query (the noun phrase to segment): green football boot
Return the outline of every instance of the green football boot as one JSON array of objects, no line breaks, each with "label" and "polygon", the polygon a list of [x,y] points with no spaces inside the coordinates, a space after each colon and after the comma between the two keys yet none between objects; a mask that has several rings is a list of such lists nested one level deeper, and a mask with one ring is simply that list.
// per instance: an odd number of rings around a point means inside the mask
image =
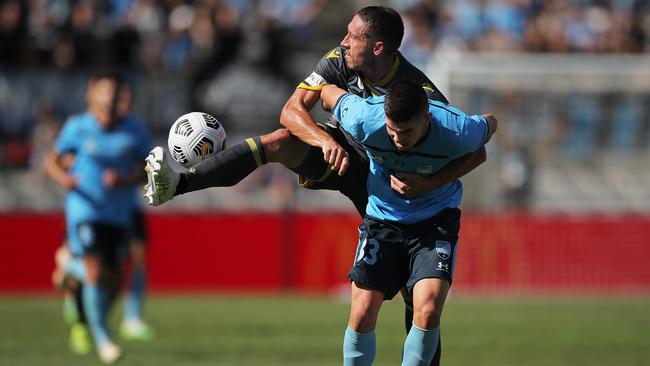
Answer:
[{"label": "green football boot", "polygon": [[129,341],[150,341],[154,339],[155,333],[153,329],[143,321],[139,319],[130,319],[122,322],[120,329],[120,335],[124,340]]},{"label": "green football boot", "polygon": [[75,354],[79,355],[83,355],[90,354],[93,349],[93,343],[90,331],[86,325],[80,322],[76,322],[71,325],[70,331],[69,342],[70,350]]}]

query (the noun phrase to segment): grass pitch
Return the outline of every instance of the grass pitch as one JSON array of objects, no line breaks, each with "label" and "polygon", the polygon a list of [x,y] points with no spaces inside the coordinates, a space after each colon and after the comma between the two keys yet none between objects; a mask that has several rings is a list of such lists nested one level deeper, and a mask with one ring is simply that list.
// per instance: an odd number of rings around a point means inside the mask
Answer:
[{"label": "grass pitch", "polygon": [[[348,305],[322,298],[201,296],[197,297],[154,297],[148,302],[147,318],[156,328],[158,335],[155,341],[148,343],[121,343],[125,356],[117,365],[234,365],[238,366],[257,365],[340,365],[342,339],[347,320]],[[497,300],[452,298],[446,306],[443,317],[443,365],[500,365],[555,365],[650,365],[650,298],[634,299],[555,299]],[[0,365],[15,366],[100,365],[95,356],[76,356],[69,353],[67,346],[67,329],[62,320],[59,300],[54,298],[0,298]],[[377,355],[375,365],[399,365],[404,336],[403,325],[403,307],[399,299],[383,305],[377,332]]]}]

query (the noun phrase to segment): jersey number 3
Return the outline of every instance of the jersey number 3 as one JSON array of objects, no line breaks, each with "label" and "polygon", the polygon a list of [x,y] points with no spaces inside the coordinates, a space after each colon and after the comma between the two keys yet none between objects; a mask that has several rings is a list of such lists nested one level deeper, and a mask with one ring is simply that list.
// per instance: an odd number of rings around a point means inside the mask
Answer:
[{"label": "jersey number 3", "polygon": [[364,236],[361,240],[359,245],[357,259],[356,257],[356,262],[357,262],[363,259],[369,266],[375,264],[378,258],[377,253],[379,249],[379,244],[377,240],[373,239],[369,240]]}]

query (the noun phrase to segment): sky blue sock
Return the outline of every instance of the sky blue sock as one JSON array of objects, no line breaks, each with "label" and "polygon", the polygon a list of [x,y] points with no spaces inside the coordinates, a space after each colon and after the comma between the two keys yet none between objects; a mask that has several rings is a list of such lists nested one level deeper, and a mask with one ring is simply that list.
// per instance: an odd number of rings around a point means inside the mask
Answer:
[{"label": "sky blue sock", "polygon": [[108,324],[108,320],[109,312],[111,308],[119,294],[119,288],[106,288],[102,287],[100,294],[100,302],[101,306],[100,308],[101,320],[102,324]]},{"label": "sky blue sock", "polygon": [[104,316],[102,313],[102,289],[96,284],[84,284],[82,291],[82,296],[84,309],[88,323],[96,344],[99,345],[110,340],[107,329]]},{"label": "sky blue sock", "polygon": [[141,319],[141,314],[146,286],[146,273],[144,267],[134,267],[131,279],[131,283],[129,292],[125,299],[124,308],[124,320],[137,319]]},{"label": "sky blue sock", "polygon": [[66,273],[74,278],[83,282],[86,278],[85,264],[82,258],[75,257],[70,260],[65,269]]},{"label": "sky blue sock", "polygon": [[408,334],[404,346],[402,366],[429,366],[435,354],[437,347],[439,336],[439,327],[429,330],[422,329],[413,324],[411,329]]},{"label": "sky blue sock", "polygon": [[375,332],[373,331],[366,333],[359,333],[355,332],[348,326],[345,333],[343,349],[344,366],[370,366],[374,360],[376,351],[376,343]]}]

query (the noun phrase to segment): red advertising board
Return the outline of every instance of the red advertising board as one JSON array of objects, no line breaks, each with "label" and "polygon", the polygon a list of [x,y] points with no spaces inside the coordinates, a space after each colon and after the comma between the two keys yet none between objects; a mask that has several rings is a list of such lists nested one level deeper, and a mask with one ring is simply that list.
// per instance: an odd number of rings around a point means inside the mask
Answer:
[{"label": "red advertising board", "polygon": [[[345,277],[352,263],[357,241],[357,226],[361,220],[355,215],[346,213],[229,214],[205,212],[186,214],[152,214],[147,217],[149,229],[149,283],[153,291],[293,291],[326,292],[346,281]],[[516,214],[502,213],[498,214],[463,214],[454,289],[463,292],[535,293],[650,292],[650,216],[621,215],[617,216],[584,215],[580,216]],[[64,238],[64,222],[61,214],[0,214],[0,246],[5,259],[0,267],[0,293],[10,293],[51,291],[50,275],[54,265],[53,254]]]}]

